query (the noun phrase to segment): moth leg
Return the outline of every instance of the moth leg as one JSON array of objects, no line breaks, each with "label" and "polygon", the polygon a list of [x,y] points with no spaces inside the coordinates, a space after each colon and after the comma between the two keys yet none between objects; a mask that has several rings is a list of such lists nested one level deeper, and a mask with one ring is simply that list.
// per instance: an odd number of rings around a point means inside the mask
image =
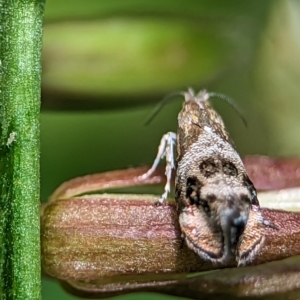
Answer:
[{"label": "moth leg", "polygon": [[171,188],[171,184],[172,170],[175,169],[174,147],[176,143],[176,134],[172,132],[167,132],[169,133],[164,134],[162,138],[159,146],[157,155],[151,168],[144,174],[140,176],[141,179],[145,179],[149,177],[153,174],[157,167],[161,159],[166,158],[166,166],[165,173],[167,180],[164,190],[165,191],[162,195],[158,201],[158,203],[162,203],[166,200]]}]

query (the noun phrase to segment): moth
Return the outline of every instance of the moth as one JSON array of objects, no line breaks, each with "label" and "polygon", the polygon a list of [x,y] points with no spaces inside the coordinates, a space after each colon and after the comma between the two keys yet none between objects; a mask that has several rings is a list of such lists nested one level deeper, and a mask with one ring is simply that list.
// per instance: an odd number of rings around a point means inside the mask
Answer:
[{"label": "moth", "polygon": [[[215,93],[208,93],[205,89],[196,94],[190,89],[182,94],[185,99],[183,107],[178,116],[178,127],[177,134],[170,132],[164,135],[161,141],[157,156],[150,170],[141,177],[145,178],[150,176],[156,168],[161,158],[166,157],[166,173],[167,181],[164,193],[159,200],[161,204],[167,197],[170,191],[172,170],[176,168],[175,187],[175,198],[182,235],[188,247],[198,254],[202,259],[224,266],[234,262],[239,266],[250,264],[255,258],[265,242],[264,227],[271,224],[262,216],[256,190],[248,176],[244,166],[226,130],[222,119],[216,111],[209,105],[209,98]],[[176,144],[176,159],[173,151]]]}]

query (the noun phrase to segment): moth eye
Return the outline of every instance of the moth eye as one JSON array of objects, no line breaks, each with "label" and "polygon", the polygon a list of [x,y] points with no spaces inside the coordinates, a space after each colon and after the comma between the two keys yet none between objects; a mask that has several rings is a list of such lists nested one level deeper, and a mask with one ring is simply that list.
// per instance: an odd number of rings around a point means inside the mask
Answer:
[{"label": "moth eye", "polygon": [[229,175],[227,176],[232,176],[237,177],[238,173],[237,169],[233,163],[228,161],[224,161],[223,163],[222,161],[222,166],[224,174]]},{"label": "moth eye", "polygon": [[200,190],[202,185],[199,180],[195,177],[189,177],[187,178],[186,187],[186,199],[187,197],[190,201],[191,206],[192,205],[195,204],[199,204],[199,200]]},{"label": "moth eye", "polygon": [[215,173],[219,172],[219,168],[217,164],[215,163],[213,159],[208,159],[204,161],[199,165],[200,171],[205,177],[209,177],[215,174]]}]

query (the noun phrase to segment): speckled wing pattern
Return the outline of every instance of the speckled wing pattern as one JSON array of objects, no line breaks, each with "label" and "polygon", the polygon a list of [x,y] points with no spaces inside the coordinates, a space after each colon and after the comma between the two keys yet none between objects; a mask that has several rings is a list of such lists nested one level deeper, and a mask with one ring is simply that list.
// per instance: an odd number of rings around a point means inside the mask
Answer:
[{"label": "speckled wing pattern", "polygon": [[202,258],[216,264],[227,265],[234,263],[240,266],[249,264],[254,260],[264,243],[263,229],[264,223],[255,189],[247,174],[240,157],[236,151],[221,118],[208,102],[210,94],[204,90],[196,94],[191,90],[184,94],[185,100],[182,109],[178,116],[177,147],[175,197],[182,233],[188,247],[197,253]]}]

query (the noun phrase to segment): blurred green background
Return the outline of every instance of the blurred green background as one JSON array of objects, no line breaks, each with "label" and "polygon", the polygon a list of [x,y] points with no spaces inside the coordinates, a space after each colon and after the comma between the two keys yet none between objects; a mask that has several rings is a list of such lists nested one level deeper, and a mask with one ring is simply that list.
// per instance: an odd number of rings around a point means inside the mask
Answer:
[{"label": "blurred green background", "polygon": [[[41,133],[41,164],[42,200],[46,200],[53,190],[62,182],[80,175],[152,163],[161,136],[168,131],[176,131],[177,116],[182,104],[182,100],[171,101],[147,128],[143,124],[155,106],[166,94],[192,87],[196,90],[206,88],[210,91],[223,93],[235,99],[236,104],[241,108],[248,122],[248,128],[244,127],[239,117],[229,105],[218,99],[213,100],[213,104],[223,117],[240,154],[260,154],[282,156],[294,156],[300,153],[299,119],[300,69],[300,2],[296,0],[282,1],[200,0],[166,0],[162,1],[128,0],[90,0],[86,1],[70,0],[47,0],[46,5],[44,34]],[[64,292],[55,280],[43,279],[43,299],[76,299]],[[150,294],[147,299],[168,299],[172,297]],[[133,295],[127,295],[119,299],[131,299]]]}]

